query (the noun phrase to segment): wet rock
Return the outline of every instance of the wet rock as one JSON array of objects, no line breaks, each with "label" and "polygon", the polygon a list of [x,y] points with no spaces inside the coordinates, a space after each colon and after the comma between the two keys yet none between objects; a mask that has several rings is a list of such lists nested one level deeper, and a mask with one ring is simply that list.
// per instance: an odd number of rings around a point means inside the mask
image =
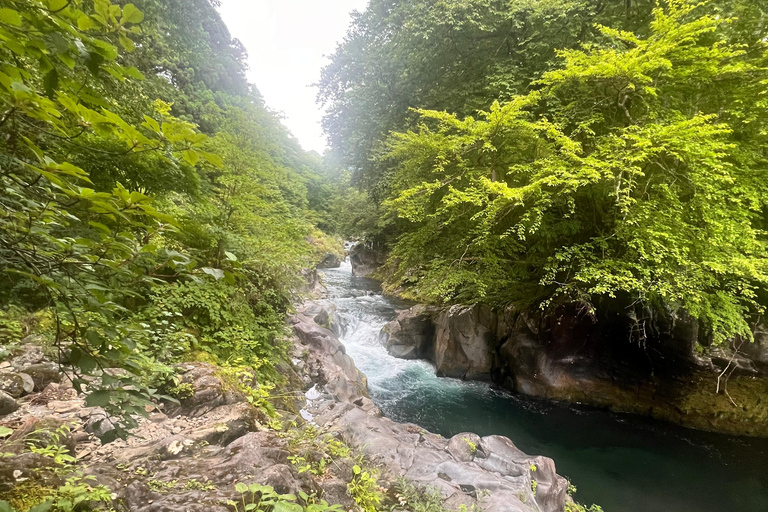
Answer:
[{"label": "wet rock", "polygon": [[384,326],[381,331],[381,338],[385,345],[389,354],[402,359],[410,359],[429,358],[434,348],[435,327],[433,318],[439,313],[440,309],[432,306],[418,305],[397,314],[397,318]]},{"label": "wet rock", "polygon": [[14,398],[10,395],[3,391],[0,391],[0,416],[7,415],[16,411],[19,407],[19,405]]},{"label": "wet rock", "polygon": [[375,272],[382,265],[386,262],[386,255],[380,251],[371,248],[361,243],[351,248],[349,252],[353,275],[357,276],[366,277]]},{"label": "wet rock", "polygon": [[24,394],[25,383],[23,377],[15,373],[6,372],[0,371],[0,391],[4,392],[14,398],[19,398]]},{"label": "wet rock", "polygon": [[341,258],[337,255],[332,253],[328,253],[321,261],[317,266],[318,269],[337,268],[341,266]]},{"label": "wet rock", "polygon": [[330,330],[320,326],[311,318],[302,314],[296,314],[290,320],[296,334],[300,341],[309,347],[317,357],[326,362],[320,369],[323,373],[322,379],[318,374],[318,378],[329,392],[338,400],[342,402],[353,402],[362,398],[368,398],[366,377],[358,371],[351,358],[346,355],[344,346]]},{"label": "wet rock", "polygon": [[498,316],[495,310],[485,306],[476,305],[467,307],[455,306],[441,312],[435,320],[436,330],[434,347],[430,359],[435,363],[438,376],[456,377],[472,380],[490,380],[492,371],[493,354],[496,343],[496,335]]},{"label": "wet rock", "polygon": [[[460,434],[449,440],[444,440],[413,425],[398,424],[386,418],[374,417],[351,405],[337,406],[318,412],[316,421],[338,431],[349,444],[360,449],[375,462],[385,468],[388,475],[402,475],[419,485],[439,489],[447,503],[477,505],[486,510],[559,512],[564,508],[567,482],[554,472],[554,462],[544,457],[530,457],[519,450],[506,438],[494,436],[482,438],[470,433]],[[536,497],[532,492],[532,480],[537,482]]]},{"label": "wet rock", "polygon": [[[509,439],[496,436],[483,438],[471,433],[458,434],[448,441],[411,424],[399,424],[364,409],[365,400],[347,401],[326,398],[323,394],[314,393],[308,408],[316,423],[338,433],[349,445],[358,449],[383,470],[382,479],[404,477],[420,486],[436,488],[442,495],[444,506],[471,508],[476,505],[484,510],[530,512],[561,512],[565,506],[567,482],[556,474],[553,461],[544,457],[532,457],[517,449]],[[470,327],[460,331],[462,337],[454,336],[452,341],[471,353],[472,339],[481,339],[484,343],[497,332],[497,318],[486,311],[470,308],[470,312],[461,309],[446,321],[460,327]],[[327,354],[343,354],[343,348],[330,332],[298,316],[291,320],[299,338],[317,354],[327,353],[322,371],[330,371],[339,363]],[[400,328],[404,323],[410,331],[423,334],[430,315],[423,316],[424,310],[416,309],[417,314],[404,312],[387,335],[400,335]],[[353,378],[348,369],[337,374]],[[536,496],[532,494],[535,480]]]},{"label": "wet rock", "polygon": [[316,324],[332,331],[335,336],[340,336],[345,332],[346,328],[345,322],[338,313],[334,304],[329,301],[321,300],[323,301],[315,301],[305,306],[299,308],[299,313],[312,318]]},{"label": "wet rock", "polygon": [[320,298],[327,290],[323,283],[316,268],[312,269],[305,269],[301,271],[304,282],[303,286],[300,287],[298,291],[303,294],[305,294],[315,298]]}]

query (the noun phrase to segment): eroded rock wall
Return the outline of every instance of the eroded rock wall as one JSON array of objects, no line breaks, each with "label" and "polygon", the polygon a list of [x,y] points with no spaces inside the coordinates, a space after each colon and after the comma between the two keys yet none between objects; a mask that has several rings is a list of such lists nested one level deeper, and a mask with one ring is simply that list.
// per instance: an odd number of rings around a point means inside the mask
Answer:
[{"label": "eroded rock wall", "polygon": [[561,307],[547,314],[536,311],[520,311],[510,307],[503,311],[476,305],[444,308],[418,306],[402,312],[382,330],[382,339],[391,355],[424,358],[434,363],[437,375],[476,380],[491,380],[510,390],[531,396],[603,406],[613,410],[651,416],[699,429],[756,436],[768,436],[768,376],[765,360],[768,353],[768,332],[762,324],[756,327],[756,342],[752,344],[735,342],[738,352],[729,348],[711,348],[701,355],[696,349],[703,331],[696,321],[685,315],[667,313],[662,315],[649,312],[640,319],[621,310],[607,308],[601,317],[595,318],[573,307]]}]

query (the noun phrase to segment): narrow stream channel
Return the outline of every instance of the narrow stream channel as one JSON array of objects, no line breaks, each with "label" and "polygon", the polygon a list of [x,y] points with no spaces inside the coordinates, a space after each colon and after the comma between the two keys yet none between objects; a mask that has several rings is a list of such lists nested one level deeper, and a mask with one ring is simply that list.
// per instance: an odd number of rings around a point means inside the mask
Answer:
[{"label": "narrow stream channel", "polygon": [[357,367],[367,375],[371,396],[386,416],[398,421],[411,422],[447,437],[462,432],[474,432],[480,435],[500,434],[511,438],[519,448],[530,454],[547,456],[554,459],[559,474],[568,477],[577,488],[576,499],[585,504],[600,504],[606,512],[768,512],[768,441],[734,437],[695,431],[643,418],[536,400],[496,390],[489,385],[435,377],[433,366],[425,362],[400,360],[389,356],[379,340],[379,330],[408,304],[382,296],[377,282],[352,275],[349,261],[339,268],[326,270],[324,279],[331,299],[347,326],[341,338]]}]

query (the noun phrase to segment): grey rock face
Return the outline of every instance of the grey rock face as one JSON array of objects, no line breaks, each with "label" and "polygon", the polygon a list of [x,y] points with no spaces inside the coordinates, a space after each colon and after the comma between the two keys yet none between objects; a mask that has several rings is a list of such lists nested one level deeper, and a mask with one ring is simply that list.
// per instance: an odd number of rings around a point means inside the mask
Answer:
[{"label": "grey rock face", "polygon": [[466,307],[454,306],[440,313],[436,319],[436,332],[434,349],[432,359],[440,376],[455,377],[474,380],[490,380],[493,360],[493,351],[495,347],[498,316],[495,310],[485,306],[475,305]]},{"label": "grey rock face", "polygon": [[388,353],[394,357],[405,359],[429,358],[434,346],[434,339],[435,333],[434,318],[440,309],[432,306],[418,305],[399,313],[397,318],[383,327],[381,331],[381,339],[385,343]]},{"label": "grey rock face", "polygon": [[477,434],[471,433],[460,433],[451,438],[446,449],[456,460],[463,462],[468,462],[473,461],[480,447],[481,438]]},{"label": "grey rock face", "polygon": [[355,402],[368,397],[366,378],[356,367],[351,358],[346,354],[345,347],[330,330],[317,324],[312,317],[300,312],[292,317],[290,321],[298,338],[322,363],[320,381],[337,400],[344,402]]},{"label": "grey rock face", "polygon": [[349,252],[353,275],[365,277],[370,275],[386,262],[386,256],[382,253],[366,246],[362,244],[356,244]]},{"label": "grey rock face", "polygon": [[17,367],[21,372],[25,373],[31,377],[34,383],[35,391],[43,391],[50,383],[57,383],[61,382],[62,374],[61,376],[59,365],[51,362],[42,362],[34,364],[21,366]]},{"label": "grey rock face", "polygon": [[13,367],[18,369],[43,362],[45,358],[42,348],[34,343],[43,341],[31,336],[22,340],[23,345],[22,346],[19,353],[12,358],[9,361]]},{"label": "grey rock face", "polygon": [[29,394],[33,392],[35,387],[34,381],[30,375],[26,373],[21,372],[17,374],[22,378],[24,394]]},{"label": "grey rock face", "polygon": [[341,266],[341,259],[336,254],[328,253],[323,259],[317,266],[318,269],[333,268],[337,268]]},{"label": "grey rock face", "polygon": [[191,397],[182,399],[180,405],[168,404],[169,414],[179,414],[183,413],[192,416],[198,416],[219,406],[242,401],[242,396],[226,386],[218,374],[218,369],[212,365],[205,363],[186,363],[177,365],[177,371],[182,372],[181,383],[192,387],[193,393]]},{"label": "grey rock face", "polygon": [[491,380],[494,352],[497,343],[498,315],[492,308],[478,305],[465,307],[459,306],[443,309],[432,306],[418,305],[400,313],[396,319],[384,326],[381,336],[390,355],[405,359],[427,359],[435,363],[437,375],[477,380]]}]

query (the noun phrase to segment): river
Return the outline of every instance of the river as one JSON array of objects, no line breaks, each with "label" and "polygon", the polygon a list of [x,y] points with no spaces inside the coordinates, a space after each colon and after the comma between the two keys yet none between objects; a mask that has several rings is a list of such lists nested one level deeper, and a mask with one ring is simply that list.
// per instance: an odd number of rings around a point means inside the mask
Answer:
[{"label": "river", "polygon": [[379,340],[379,330],[408,304],[381,295],[377,281],[353,276],[348,260],[339,268],[325,271],[324,281],[345,327],[341,339],[359,369],[367,375],[371,397],[387,417],[404,422],[412,422],[447,437],[462,432],[474,432],[480,435],[497,434],[507,436],[521,449],[530,455],[543,455],[554,459],[559,474],[567,477],[577,487],[576,500],[586,504],[597,503],[607,512],[768,512],[768,441],[700,432],[640,417],[610,413],[602,410],[543,401],[511,394],[483,384],[436,377],[432,366],[428,362],[400,360],[389,356]]}]

